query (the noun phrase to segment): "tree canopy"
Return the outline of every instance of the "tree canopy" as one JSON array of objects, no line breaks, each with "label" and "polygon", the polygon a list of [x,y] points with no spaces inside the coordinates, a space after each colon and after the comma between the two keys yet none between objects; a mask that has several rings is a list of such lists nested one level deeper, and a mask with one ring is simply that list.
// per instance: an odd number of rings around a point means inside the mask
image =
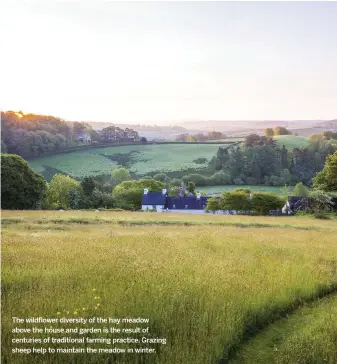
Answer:
[{"label": "tree canopy", "polygon": [[112,176],[116,183],[117,184],[119,184],[125,181],[131,180],[131,176],[129,172],[126,168],[120,167],[121,168],[117,168],[112,171]]},{"label": "tree canopy", "polygon": [[317,173],[313,180],[313,186],[315,189],[319,189],[325,191],[337,191],[337,150],[335,153],[327,157],[325,163],[323,170]]},{"label": "tree canopy", "polygon": [[34,209],[40,207],[46,187],[46,183],[44,179],[41,175],[35,173],[24,159],[18,155],[8,154],[1,154],[1,203],[3,209]]}]

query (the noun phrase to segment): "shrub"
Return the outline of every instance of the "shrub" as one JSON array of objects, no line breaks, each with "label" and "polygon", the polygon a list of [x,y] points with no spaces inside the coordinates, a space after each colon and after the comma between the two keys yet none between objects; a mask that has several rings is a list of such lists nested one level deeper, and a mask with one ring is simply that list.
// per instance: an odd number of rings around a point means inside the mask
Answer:
[{"label": "shrub", "polygon": [[318,211],[314,213],[314,217],[317,219],[324,219],[322,220],[330,219],[329,215],[325,212],[320,212]]},{"label": "shrub", "polygon": [[330,212],[332,209],[334,205],[333,201],[331,196],[323,191],[319,190],[315,190],[310,192],[309,197],[310,195],[310,208],[311,212],[315,213],[326,212]]},{"label": "shrub", "polygon": [[252,191],[248,188],[239,188],[235,189],[235,192],[242,192],[250,194],[251,192]]},{"label": "shrub", "polygon": [[250,201],[250,206],[254,213],[260,215],[268,215],[270,210],[274,210],[282,208],[284,205],[285,201],[276,194],[272,193],[262,192],[257,192],[255,193],[254,193]]},{"label": "shrub", "polygon": [[204,186],[205,184],[205,179],[202,175],[198,174],[194,173],[196,174],[190,174],[186,176],[182,177],[182,181],[186,184],[189,182],[191,182],[195,183],[196,186]]},{"label": "shrub", "polygon": [[210,184],[214,185],[224,185],[231,184],[231,178],[229,174],[223,171],[220,171],[215,173],[209,178],[213,183]]},{"label": "shrub", "polygon": [[241,191],[237,192],[238,191],[234,191],[230,192],[224,192],[220,199],[220,205],[222,210],[250,210],[250,203],[249,196],[250,195],[245,192]]},{"label": "shrub", "polygon": [[168,181],[168,176],[164,173],[159,173],[155,175],[154,174],[153,179],[154,179],[158,181],[165,182],[167,179]]},{"label": "shrub", "polygon": [[207,205],[205,209],[206,212],[214,212],[221,209],[221,207],[219,201],[216,197],[211,197],[213,198],[208,199]]}]

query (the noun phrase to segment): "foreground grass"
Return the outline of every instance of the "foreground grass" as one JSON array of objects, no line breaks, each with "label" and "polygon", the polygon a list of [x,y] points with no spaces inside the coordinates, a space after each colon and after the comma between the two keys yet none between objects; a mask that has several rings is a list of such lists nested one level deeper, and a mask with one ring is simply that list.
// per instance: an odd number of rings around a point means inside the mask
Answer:
[{"label": "foreground grass", "polygon": [[288,364],[317,364],[322,363],[333,364],[337,363],[337,294],[331,297],[319,300],[298,310],[292,315],[278,321],[263,331],[252,340],[237,354],[235,359],[231,360],[229,364],[263,364],[267,363]]},{"label": "foreground grass", "polygon": [[[247,325],[252,328],[266,324],[303,302],[312,300],[330,290],[337,284],[336,269],[336,220],[320,221],[309,218],[289,218],[234,216],[193,216],[191,226],[178,226],[187,215],[167,214],[105,212],[15,212],[3,212],[2,219],[21,221],[3,225],[2,239],[2,285],[3,289],[2,320],[2,359],[14,364],[43,363],[68,363],[72,359],[77,363],[108,363],[109,357],[115,363],[167,364],[172,363],[197,364],[214,363],[241,342]],[[149,318],[153,336],[167,337],[168,343],[159,347],[157,354],[138,356],[81,356],[35,357],[11,356],[11,316],[56,316],[58,311],[70,316],[82,308],[87,309],[80,315],[89,315],[120,317],[141,316]],[[234,226],[210,225],[221,222],[240,223],[247,225],[245,229]],[[160,224],[154,227],[155,222],[169,221],[177,226]],[[96,309],[94,297],[96,293],[100,298],[100,306]],[[324,336],[316,336],[317,345],[323,345]],[[256,224],[267,225],[262,229]],[[81,220],[90,222],[82,225]],[[122,225],[115,221],[125,221]],[[312,227],[308,231],[302,227]]]}]

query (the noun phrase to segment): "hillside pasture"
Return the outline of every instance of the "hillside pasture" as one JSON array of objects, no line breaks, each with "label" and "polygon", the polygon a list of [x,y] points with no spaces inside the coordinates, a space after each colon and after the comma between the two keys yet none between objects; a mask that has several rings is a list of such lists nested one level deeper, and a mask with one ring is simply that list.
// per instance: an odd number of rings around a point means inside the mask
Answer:
[{"label": "hillside pasture", "polygon": [[274,138],[279,146],[281,146],[285,145],[286,148],[289,149],[305,147],[305,146],[309,145],[309,141],[306,137],[302,136],[288,135],[281,135],[279,136],[275,136]]},{"label": "hillside pasture", "polygon": [[[268,186],[260,185],[262,186],[241,185],[242,186],[236,185],[223,185],[221,186],[200,186],[196,187],[196,191],[204,192],[205,193],[211,195],[220,195],[222,192],[227,191],[232,191],[239,188],[247,188],[251,190],[252,191],[271,192],[279,194],[281,193],[280,187]],[[290,187],[290,190],[292,190],[292,187]]]},{"label": "hillside pasture", "polygon": [[[56,357],[59,364],[72,362],[96,364],[114,362],[121,364],[145,363],[152,364],[182,363],[187,364],[216,363],[221,357],[226,364],[234,348],[244,348],[244,338],[267,329],[270,323],[325,295],[332,294],[337,287],[336,264],[337,220],[317,220],[305,217],[218,216],[214,215],[192,216],[188,219],[180,214],[162,213],[43,211],[4,211],[2,215],[2,362],[19,364],[55,362],[52,356],[11,355],[12,317],[57,317],[58,311],[65,317],[74,317],[75,312],[86,318],[94,316],[111,317],[146,317],[150,319],[151,336],[167,338],[167,345],[151,345],[158,350],[153,354],[132,355],[109,355],[63,354]],[[308,348],[301,344],[301,334],[291,338],[298,362],[305,362]],[[325,352],[336,350],[336,342],[332,340],[326,349],[326,335],[322,329],[315,334],[315,345]],[[298,335],[310,329],[311,321],[307,320],[298,330]],[[279,363],[280,357],[272,357],[270,364]],[[320,359],[314,352],[313,363],[318,363]],[[337,333],[336,326],[332,326],[334,338]],[[284,340],[289,335],[285,329]]]},{"label": "hillside pasture", "polygon": [[[85,176],[93,175],[107,174],[119,166],[127,167],[136,176],[140,177],[153,172],[162,172],[167,173],[181,171],[197,171],[207,168],[207,164],[210,159],[216,155],[219,146],[224,146],[224,144],[212,143],[207,144],[159,144],[126,146],[99,148],[93,148],[89,150],[43,157],[28,162],[35,171],[42,174],[49,180],[53,174],[57,172],[67,174],[75,178],[81,178]],[[204,158],[208,161],[202,164],[195,162],[200,158]]]}]

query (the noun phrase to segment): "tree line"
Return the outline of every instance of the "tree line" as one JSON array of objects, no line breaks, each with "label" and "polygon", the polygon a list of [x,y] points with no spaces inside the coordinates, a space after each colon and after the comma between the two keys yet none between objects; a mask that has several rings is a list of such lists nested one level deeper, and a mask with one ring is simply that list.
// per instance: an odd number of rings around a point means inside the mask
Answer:
[{"label": "tree line", "polygon": [[[63,174],[55,174],[48,184],[41,175],[34,172],[25,160],[21,156],[10,154],[1,154],[1,196],[3,209],[84,209],[97,208],[135,210],[140,210],[143,189],[147,188],[151,191],[160,191],[166,186],[170,195],[195,195],[195,185],[191,180],[184,189],[173,181],[162,180],[149,177],[133,181],[129,172],[124,168],[117,168],[111,174],[112,183],[108,183],[103,179],[88,176],[79,181]],[[274,194],[268,194],[254,193],[254,205],[250,202],[246,205],[247,195],[233,195],[226,193],[222,208],[228,208],[235,205],[241,209],[248,209],[254,206],[254,210],[263,214],[267,208],[273,207],[279,208],[281,204],[280,198]],[[313,188],[317,196],[323,201],[326,192],[337,191],[337,152],[327,157],[324,167],[313,179]],[[296,187],[298,195],[308,195],[308,190],[302,183]],[[242,201],[238,203],[230,205],[234,201]],[[245,193],[248,191],[240,191]]]},{"label": "tree line", "polygon": [[291,150],[287,149],[284,145],[281,147],[270,137],[251,134],[246,137],[242,145],[235,148],[219,148],[216,156],[215,167],[222,175],[223,181],[228,184],[245,185],[258,185],[281,186],[287,184],[295,184],[299,182],[303,182],[307,185],[311,185],[313,177],[323,168],[327,156],[335,152],[337,148],[326,140],[310,141],[308,147],[296,148]]},{"label": "tree line", "polygon": [[96,131],[88,123],[80,122],[69,122],[57,117],[44,115],[30,114],[25,114],[21,112],[8,111],[6,112],[1,112],[1,151],[19,155],[25,158],[30,158],[42,156],[47,153],[53,152],[57,153],[80,145],[95,143],[109,143],[121,141],[137,141],[141,140],[137,131],[130,128],[123,129],[113,125],[105,128],[100,131]]}]

